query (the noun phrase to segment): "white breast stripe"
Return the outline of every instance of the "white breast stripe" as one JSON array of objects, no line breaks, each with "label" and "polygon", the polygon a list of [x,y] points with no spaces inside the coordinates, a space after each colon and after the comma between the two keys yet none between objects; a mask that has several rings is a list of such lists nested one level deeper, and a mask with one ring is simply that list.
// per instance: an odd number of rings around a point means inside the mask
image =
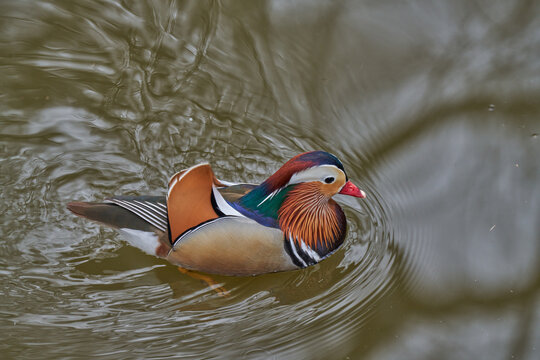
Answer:
[{"label": "white breast stripe", "polygon": [[236,210],[225,200],[221,194],[214,185],[212,185],[212,189],[215,201],[218,208],[223,214],[233,216],[246,217]]},{"label": "white breast stripe", "polygon": [[298,254],[296,248],[296,246],[292,238],[292,235],[289,235],[289,240],[291,249],[294,255],[298,261],[302,263],[304,267],[306,267],[308,266],[305,262]]},{"label": "white breast stripe", "polygon": [[306,245],[302,239],[300,239],[301,247],[302,250],[312,259],[316,262],[319,262],[320,260],[320,256],[310,247]]}]

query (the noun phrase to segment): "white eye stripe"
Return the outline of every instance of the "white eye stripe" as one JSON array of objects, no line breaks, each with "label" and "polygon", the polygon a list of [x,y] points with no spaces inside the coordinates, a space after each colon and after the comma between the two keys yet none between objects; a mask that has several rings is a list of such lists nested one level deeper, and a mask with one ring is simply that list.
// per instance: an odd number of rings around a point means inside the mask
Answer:
[{"label": "white eye stripe", "polygon": [[335,179],[339,177],[341,173],[345,179],[345,176],[342,170],[333,165],[321,165],[319,166],[313,167],[299,172],[294,174],[289,181],[288,184],[295,184],[303,182],[318,181],[325,183],[325,179],[331,177]]}]

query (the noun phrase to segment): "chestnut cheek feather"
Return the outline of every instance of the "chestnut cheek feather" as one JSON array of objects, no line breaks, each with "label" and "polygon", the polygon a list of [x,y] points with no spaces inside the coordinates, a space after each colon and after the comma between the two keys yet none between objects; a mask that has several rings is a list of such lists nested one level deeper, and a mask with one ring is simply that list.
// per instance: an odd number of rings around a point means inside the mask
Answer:
[{"label": "chestnut cheek feather", "polygon": [[323,253],[326,253],[335,249],[343,239],[344,235],[344,226],[340,220],[340,214],[341,210],[337,204],[323,193],[323,185],[316,183],[305,183],[299,185],[294,189],[289,192],[279,211],[279,223],[281,228],[287,237],[291,237],[296,244],[300,247],[303,240],[311,249],[317,249]]},{"label": "chestnut cheek feather", "polygon": [[330,197],[331,197],[337,194],[342,186],[342,184],[339,184],[338,181],[333,182],[335,183],[329,184],[321,184],[321,187],[320,192],[324,194],[325,196]]}]

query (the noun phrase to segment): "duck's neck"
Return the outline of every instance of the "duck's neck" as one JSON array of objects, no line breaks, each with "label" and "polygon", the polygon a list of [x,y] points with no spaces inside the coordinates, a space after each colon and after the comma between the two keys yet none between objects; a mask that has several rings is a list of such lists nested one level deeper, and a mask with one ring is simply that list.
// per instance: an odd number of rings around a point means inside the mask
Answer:
[{"label": "duck's neck", "polygon": [[278,218],[279,209],[286,198],[288,193],[298,185],[296,184],[288,184],[293,174],[305,168],[306,164],[290,160],[261,184],[238,200],[234,205],[241,213],[252,218],[262,224],[274,227],[279,228],[279,222]]},{"label": "duck's neck", "polygon": [[242,197],[232,205],[245,215],[264,225],[279,228],[279,210],[289,192],[293,189],[294,185],[290,185],[280,189],[272,190],[267,184],[263,183]]}]

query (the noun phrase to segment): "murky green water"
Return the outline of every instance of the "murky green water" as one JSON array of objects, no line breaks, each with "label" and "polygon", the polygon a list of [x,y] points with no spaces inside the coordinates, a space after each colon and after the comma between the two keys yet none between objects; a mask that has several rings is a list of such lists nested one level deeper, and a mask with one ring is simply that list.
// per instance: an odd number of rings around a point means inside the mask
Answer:
[{"label": "murky green water", "polygon": [[[0,253],[2,358],[49,358],[316,359],[539,359],[540,353],[540,1],[447,1],[425,2],[379,1],[236,1],[103,1],[3,1],[0,19]],[[179,273],[174,266],[127,246],[115,232],[71,216],[64,206],[70,200],[99,200],[114,194],[163,194],[170,174],[199,162],[210,161],[219,177],[232,181],[260,182],[294,154],[317,148],[339,155],[350,175],[369,195],[366,200],[340,199],[349,219],[349,234],[344,246],[329,259],[307,270],[245,278],[215,277],[232,295],[222,299],[202,283]]]}]

